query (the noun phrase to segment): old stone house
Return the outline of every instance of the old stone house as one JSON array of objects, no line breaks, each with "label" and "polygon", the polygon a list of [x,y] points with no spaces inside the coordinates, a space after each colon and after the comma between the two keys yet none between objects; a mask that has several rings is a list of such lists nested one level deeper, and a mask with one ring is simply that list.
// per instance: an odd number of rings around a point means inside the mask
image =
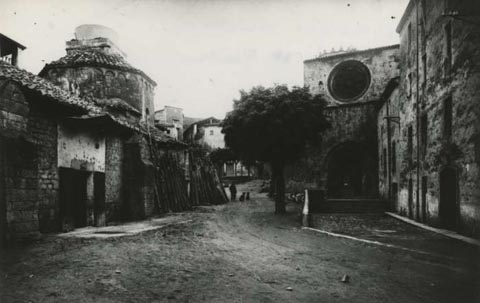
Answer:
[{"label": "old stone house", "polygon": [[400,63],[399,77],[393,81],[389,90],[385,92],[385,102],[378,116],[379,147],[380,159],[379,166],[380,192],[383,197],[389,197],[392,209],[412,219],[432,225],[458,231],[467,235],[480,236],[480,107],[478,103],[480,96],[480,25],[480,6],[476,0],[453,1],[411,0],[397,28],[400,38]]},{"label": "old stone house", "polygon": [[[221,120],[213,117],[210,117],[193,123],[186,128],[183,135],[185,142],[186,142],[203,146],[210,151],[217,149],[224,149],[225,147],[224,135],[222,132]],[[221,177],[249,177],[254,176],[257,168],[245,166],[240,160],[232,159],[221,164],[219,168],[217,168],[218,172]]]},{"label": "old stone house", "polygon": [[[96,26],[82,26],[77,29],[77,39],[67,42],[67,56],[44,66],[39,77],[18,68],[10,63],[0,62],[0,239],[21,239],[35,236],[42,232],[59,231],[89,225],[101,226],[111,221],[139,219],[160,211],[157,201],[160,194],[156,169],[152,159],[159,155],[170,154],[180,163],[184,162],[186,146],[168,137],[153,127],[153,88],[156,84],[142,72],[128,64],[119,50],[107,36],[111,33],[108,29]],[[182,168],[178,178],[185,178]],[[188,187],[183,182],[185,195]]]},{"label": "old stone house", "polygon": [[183,140],[183,132],[184,118],[183,109],[181,108],[166,105],[163,109],[154,112],[154,116],[155,126],[160,129],[164,131],[164,133],[173,138],[177,140]]},{"label": "old stone house", "polygon": [[202,145],[210,149],[223,148],[225,147],[224,134],[221,132],[222,128],[220,124],[222,120],[212,117],[211,117],[195,122],[188,126],[184,131],[183,137],[186,142]]}]

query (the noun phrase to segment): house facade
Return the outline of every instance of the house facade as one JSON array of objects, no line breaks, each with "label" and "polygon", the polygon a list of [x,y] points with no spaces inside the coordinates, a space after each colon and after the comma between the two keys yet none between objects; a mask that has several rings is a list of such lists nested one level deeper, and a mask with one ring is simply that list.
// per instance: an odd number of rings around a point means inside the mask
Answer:
[{"label": "house facade", "polygon": [[[45,232],[65,231],[89,225],[101,226],[113,221],[140,219],[161,211],[180,210],[188,206],[187,188],[184,169],[181,165],[186,162],[186,146],[154,128],[153,94],[154,82],[141,71],[130,66],[125,60],[121,52],[108,37],[112,31],[97,25],[77,27],[76,40],[67,42],[67,56],[44,66],[39,77],[20,69],[10,62],[0,61],[0,238],[2,242],[36,237]],[[169,161],[163,161],[175,175],[168,178],[179,182],[178,193],[169,192],[170,196],[175,195],[184,197],[181,207],[172,203],[165,207],[159,204],[159,195],[163,193],[159,176],[165,175],[161,168],[155,169],[159,162],[157,158],[165,155]],[[12,40],[13,45],[0,44],[3,53],[15,46],[21,49],[20,45]]]},{"label": "house facade", "polygon": [[[222,132],[221,120],[211,117],[193,123],[187,127],[184,133],[184,142],[196,144],[206,147],[210,152],[219,149],[224,149],[225,147],[224,135]],[[256,175],[257,167],[247,167],[242,162],[237,159],[232,159],[221,163],[217,163],[217,170],[220,177],[251,177]]]},{"label": "house facade", "polygon": [[225,147],[224,136],[225,135],[221,132],[222,128],[220,124],[222,120],[212,117],[192,123],[187,129],[185,129],[183,137],[186,142],[191,143],[202,145],[211,150]]},{"label": "house facade", "polygon": [[155,126],[159,128],[164,131],[164,133],[173,138],[177,140],[183,140],[183,132],[184,118],[183,109],[177,107],[169,106],[164,106],[164,108],[160,110],[156,111],[154,116]]},{"label": "house facade", "polygon": [[470,0],[440,2],[428,0],[410,2],[397,28],[400,38],[400,68],[397,82],[385,95],[385,102],[378,116],[379,145],[378,150],[381,155],[379,164],[380,194],[390,198],[392,210],[417,221],[463,233],[472,236],[480,237],[480,177],[479,173],[480,137],[480,109],[478,102],[480,95],[480,63],[480,29],[479,25],[480,7],[476,1]]}]

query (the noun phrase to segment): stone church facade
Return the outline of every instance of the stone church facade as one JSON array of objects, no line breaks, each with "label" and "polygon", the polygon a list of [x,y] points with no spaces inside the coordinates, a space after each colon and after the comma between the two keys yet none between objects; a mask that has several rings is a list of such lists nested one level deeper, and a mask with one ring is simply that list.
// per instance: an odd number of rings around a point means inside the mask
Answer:
[{"label": "stone church facade", "polygon": [[301,184],[306,181],[307,187],[321,189],[328,199],[378,198],[377,181],[377,161],[378,157],[377,148],[376,116],[381,103],[381,97],[384,89],[390,79],[398,76],[398,45],[394,45],[367,50],[331,53],[304,62],[304,81],[313,94],[322,94],[327,102],[325,113],[331,124],[330,128],[322,134],[320,146],[309,148],[304,158],[287,171],[290,186],[295,187],[297,181]]}]

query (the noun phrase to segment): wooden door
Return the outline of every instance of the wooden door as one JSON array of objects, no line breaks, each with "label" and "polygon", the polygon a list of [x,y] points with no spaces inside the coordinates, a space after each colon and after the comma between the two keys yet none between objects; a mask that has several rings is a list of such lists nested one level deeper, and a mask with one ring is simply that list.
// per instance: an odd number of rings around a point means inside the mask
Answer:
[{"label": "wooden door", "polygon": [[59,168],[60,186],[60,216],[62,227],[61,225],[62,230],[68,230],[74,228],[83,227],[87,225],[87,208],[86,204],[87,200],[87,179],[88,173],[68,168]]},{"label": "wooden door", "polygon": [[427,192],[428,180],[426,176],[423,176],[422,179],[422,193],[421,202],[422,200],[421,209],[422,210],[421,212],[422,216],[421,217],[422,222],[426,222],[427,220]]},{"label": "wooden door", "polygon": [[105,221],[105,173],[95,172],[93,178],[94,176],[94,214],[95,226],[105,226],[106,222]]},{"label": "wooden door", "polygon": [[452,230],[456,230],[457,228],[458,213],[457,190],[457,175],[455,169],[451,168],[445,168],[440,174],[440,204],[439,211],[441,223],[443,227]]}]

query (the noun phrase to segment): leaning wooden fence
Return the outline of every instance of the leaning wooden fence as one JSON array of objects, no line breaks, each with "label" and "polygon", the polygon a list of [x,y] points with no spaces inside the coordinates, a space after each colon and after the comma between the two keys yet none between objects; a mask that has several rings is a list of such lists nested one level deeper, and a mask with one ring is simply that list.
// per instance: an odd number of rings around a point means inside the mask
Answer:
[{"label": "leaning wooden fence", "polygon": [[203,205],[216,205],[228,202],[228,199],[218,176],[216,169],[207,156],[203,151],[196,149],[189,150],[188,155],[188,159],[184,159],[184,151],[166,150],[159,148],[155,142],[149,142],[151,158],[155,168],[155,179],[154,184],[155,204],[159,213],[178,212],[190,209],[194,206]]},{"label": "leaning wooden fence", "polygon": [[193,205],[216,205],[226,203],[228,199],[215,167],[205,153],[197,149],[192,149],[189,154],[190,180],[190,200]]}]

